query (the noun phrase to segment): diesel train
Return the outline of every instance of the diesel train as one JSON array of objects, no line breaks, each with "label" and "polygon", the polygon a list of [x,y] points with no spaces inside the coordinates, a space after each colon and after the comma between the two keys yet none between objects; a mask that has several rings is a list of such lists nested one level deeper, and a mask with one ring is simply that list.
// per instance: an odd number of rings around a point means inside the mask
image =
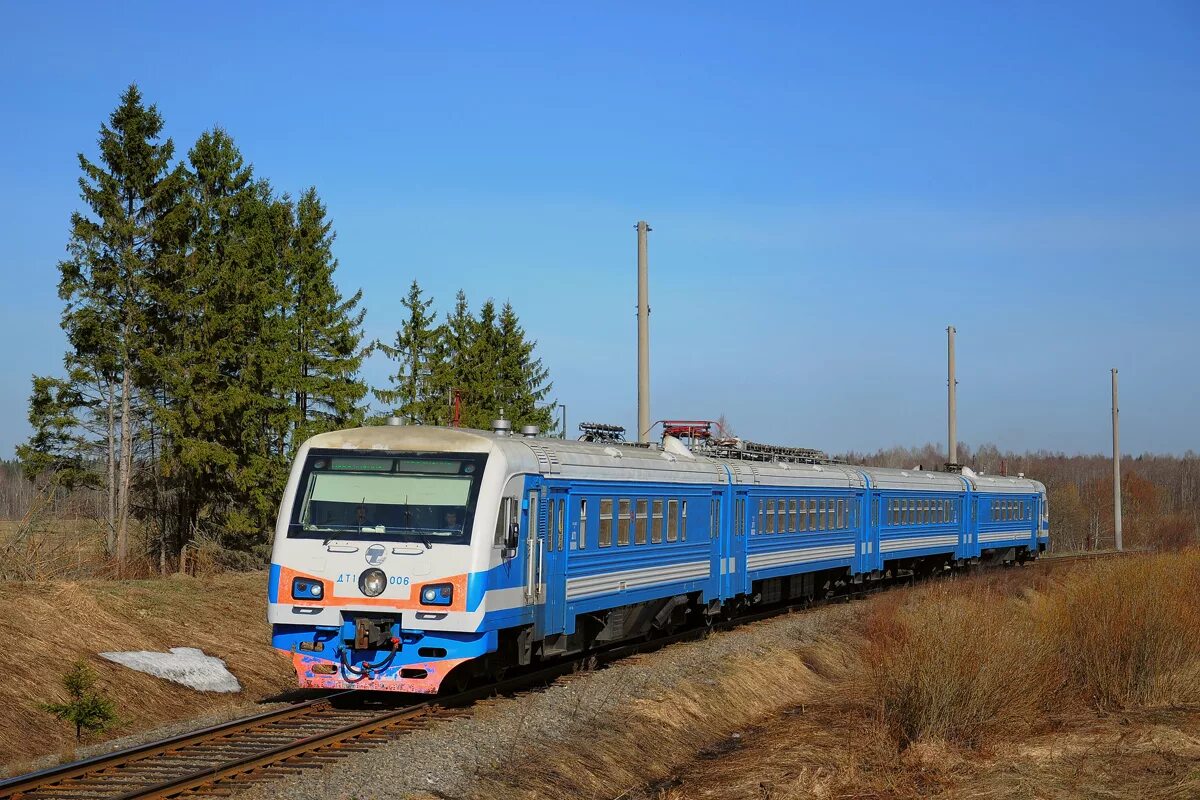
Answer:
[{"label": "diesel train", "polygon": [[984,563],[1024,561],[1045,550],[1050,535],[1045,487],[1032,479],[940,471],[867,468],[833,462],[808,451],[702,439],[689,444],[669,434],[653,447],[612,441],[571,441],[514,433],[503,419],[490,431],[405,425],[389,424],[320,434],[303,443],[287,482],[275,533],[268,591],[273,646],[291,656],[300,687],[433,693],[517,667],[663,631],[748,607],[823,596],[847,585]]}]

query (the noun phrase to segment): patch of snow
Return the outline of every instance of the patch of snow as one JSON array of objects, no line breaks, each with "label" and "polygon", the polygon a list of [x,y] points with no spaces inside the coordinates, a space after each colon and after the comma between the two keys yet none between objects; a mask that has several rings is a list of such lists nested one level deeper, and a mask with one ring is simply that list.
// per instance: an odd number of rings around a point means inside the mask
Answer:
[{"label": "patch of snow", "polygon": [[223,692],[238,692],[242,690],[235,676],[230,673],[222,659],[204,654],[200,649],[188,647],[170,648],[170,653],[146,651],[112,652],[99,653],[101,657],[135,670],[178,683],[198,691]]}]

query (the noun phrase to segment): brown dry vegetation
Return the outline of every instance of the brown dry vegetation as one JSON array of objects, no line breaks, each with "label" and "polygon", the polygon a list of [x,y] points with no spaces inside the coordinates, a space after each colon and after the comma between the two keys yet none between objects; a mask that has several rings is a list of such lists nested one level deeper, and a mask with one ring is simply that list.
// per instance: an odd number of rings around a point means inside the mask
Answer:
[{"label": "brown dry vegetation", "polygon": [[691,757],[721,757],[730,734],[798,704],[823,704],[834,692],[855,658],[854,641],[827,638],[772,654],[767,658],[748,658],[730,661],[719,674],[701,675],[674,691],[636,703],[619,716],[597,720],[587,739],[567,742],[530,742],[531,752],[540,752],[481,780],[478,797],[617,797],[651,782],[669,779],[675,766]]},{"label": "brown dry vegetation", "polygon": [[[6,666],[0,686],[0,707],[5,708],[5,723],[0,726],[0,775],[4,766],[14,769],[33,757],[56,752],[68,755],[75,744],[72,730],[37,708],[39,702],[60,700],[59,676],[75,658],[84,658],[100,675],[100,685],[116,702],[121,724],[106,736],[117,736],[246,704],[293,686],[290,664],[269,647],[269,629],[265,617],[265,574],[251,573],[200,579],[181,577],[148,581],[0,582],[0,634],[6,642]],[[181,646],[197,647],[224,660],[243,686],[241,694],[201,693],[100,659],[98,652],[118,650],[165,650]]]},{"label": "brown dry vegetation", "polygon": [[1200,593],[1200,551],[1179,554],[1136,557],[1049,571],[1019,570],[943,582],[872,598],[857,628],[833,639],[730,665],[722,674],[701,676],[674,691],[598,722],[587,740],[559,743],[534,741],[480,784],[477,797],[679,799],[689,798],[912,798],[939,795],[967,798],[1200,797]]}]

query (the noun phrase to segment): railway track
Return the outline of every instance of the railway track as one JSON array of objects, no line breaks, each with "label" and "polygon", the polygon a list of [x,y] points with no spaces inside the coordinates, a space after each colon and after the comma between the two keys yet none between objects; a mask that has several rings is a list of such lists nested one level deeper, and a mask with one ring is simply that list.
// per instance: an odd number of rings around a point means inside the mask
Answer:
[{"label": "railway track", "polygon": [[1148,551],[1136,550],[1099,550],[1095,551],[1080,552],[1057,555],[1045,556],[1032,563],[1050,567],[1063,564],[1106,560],[1118,557],[1131,556],[1142,554]]},{"label": "railway track", "polygon": [[[258,783],[322,766],[466,712],[466,707],[482,699],[536,689],[580,669],[581,665],[595,666],[705,635],[706,628],[694,628],[646,642],[622,645],[577,658],[567,659],[522,675],[455,694],[387,710],[342,708],[335,702],[344,692],[120,751],[0,781],[0,800],[122,800],[227,796]],[[771,613],[737,619],[739,624],[780,613],[782,608]]]},{"label": "railway track", "polygon": [[[531,690],[578,670],[582,663],[597,665],[704,636],[711,628],[697,627],[646,642],[622,645],[561,662],[513,678],[451,695],[390,709],[341,707],[336,701],[351,691],[312,700],[113,753],[0,781],[0,800],[130,800],[134,799],[227,796],[254,784],[312,769],[426,728],[434,722],[465,713],[466,706],[488,697]],[[796,603],[736,617],[713,626],[722,630],[809,607],[810,603]],[[1050,566],[1122,556],[1130,552],[1103,551],[1045,558],[1033,563]],[[829,598],[834,602],[868,592],[857,592]]]}]

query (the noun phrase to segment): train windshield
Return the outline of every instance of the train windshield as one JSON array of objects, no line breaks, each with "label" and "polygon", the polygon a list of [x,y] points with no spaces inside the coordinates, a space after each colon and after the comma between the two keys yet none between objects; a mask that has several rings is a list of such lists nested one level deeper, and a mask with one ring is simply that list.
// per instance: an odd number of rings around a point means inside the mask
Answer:
[{"label": "train windshield", "polygon": [[483,455],[410,454],[398,455],[338,454],[311,453],[303,470],[288,536],[295,538],[350,539],[390,539],[425,542],[467,543],[485,459]]}]

